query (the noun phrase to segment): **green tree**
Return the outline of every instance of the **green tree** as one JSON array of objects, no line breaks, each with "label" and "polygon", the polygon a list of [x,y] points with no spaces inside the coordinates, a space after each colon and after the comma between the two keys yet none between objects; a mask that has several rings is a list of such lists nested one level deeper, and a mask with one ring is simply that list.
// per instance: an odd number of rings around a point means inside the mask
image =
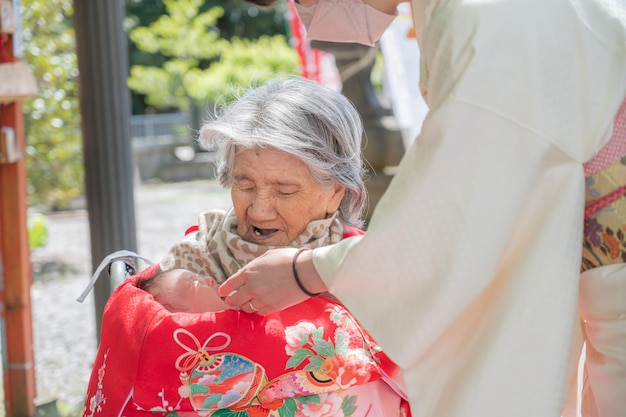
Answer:
[{"label": "green tree", "polygon": [[[231,85],[246,85],[250,80],[262,81],[277,73],[296,73],[298,66],[297,56],[284,39],[284,17],[280,10],[262,10],[236,0],[225,2],[218,0],[182,0],[176,1],[146,0],[127,0],[127,16],[124,27],[132,33],[137,32],[135,41],[141,48],[129,45],[130,62],[135,65],[128,83],[156,107],[169,110],[185,110],[195,101],[201,107],[223,95]],[[24,102],[27,140],[26,147],[27,182],[29,204],[56,209],[67,208],[72,199],[84,194],[84,175],[78,94],[78,73],[73,22],[73,0],[22,0],[23,40],[25,59],[30,64],[39,83],[39,95]],[[136,107],[143,107],[143,96],[138,99],[136,94],[133,101],[142,103]]]},{"label": "green tree", "polygon": [[279,34],[285,35],[287,26],[286,16],[287,2],[283,1],[270,8],[266,7],[262,8],[246,2],[242,0],[232,0],[228,1],[218,0],[207,0],[202,9],[218,6],[224,8],[224,17],[217,23],[222,37],[227,38],[237,37],[249,39],[256,39],[262,36],[273,36]]},{"label": "green tree", "polygon": [[145,95],[145,103],[160,109],[175,108],[186,111],[192,105],[204,106],[208,103],[222,99],[234,88],[247,86],[254,82],[258,84],[277,74],[295,74],[299,71],[297,53],[288,45],[284,35],[262,36],[256,40],[237,37],[225,38],[219,26],[220,19],[224,17],[224,9],[217,5],[202,11],[205,4],[204,0],[164,0],[167,13],[147,26],[139,26],[130,31],[130,38],[139,50],[167,57],[161,66],[132,65],[128,84],[132,90]]},{"label": "green tree", "polygon": [[[124,28],[127,34],[131,32],[134,28],[141,26],[146,26],[158,19],[162,15],[166,13],[164,4],[162,0],[126,0]],[[159,54],[155,54],[143,51],[137,48],[133,42],[128,42],[129,58],[130,65],[158,66],[162,66],[166,58]],[[145,114],[147,106],[145,102],[145,97],[141,94],[132,91],[131,98],[132,114]]]},{"label": "green tree", "polygon": [[22,0],[23,36],[25,59],[30,63],[39,84],[39,95],[23,103],[26,125],[26,157],[29,204],[61,209],[67,207],[71,199],[83,194],[84,184],[78,94],[78,74],[74,32],[72,23],[73,13],[72,0]]}]

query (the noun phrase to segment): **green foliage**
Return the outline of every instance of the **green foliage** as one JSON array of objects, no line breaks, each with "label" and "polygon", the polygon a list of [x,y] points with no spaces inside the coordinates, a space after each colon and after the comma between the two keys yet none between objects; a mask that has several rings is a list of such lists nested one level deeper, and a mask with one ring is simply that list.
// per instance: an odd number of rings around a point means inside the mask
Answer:
[{"label": "green foliage", "polygon": [[[226,94],[233,87],[246,87],[253,82],[260,83],[277,74],[293,74],[298,72],[298,57],[284,39],[285,22],[282,9],[265,10],[238,0],[226,1],[219,0],[127,0],[125,26],[131,36],[129,51],[132,66],[129,85],[133,91],[133,109],[145,109],[146,104],[168,111],[188,109],[194,102],[202,108]],[[78,73],[73,22],[73,0],[22,0],[23,40],[25,59],[31,66],[39,85],[39,95],[24,102],[26,129],[26,157],[29,205],[37,205],[45,208],[66,209],[72,199],[84,194],[84,175],[78,94]]]},{"label": "green foliage", "polygon": [[72,0],[22,0],[23,40],[26,61],[30,63],[39,85],[39,94],[24,103],[26,130],[26,155],[28,196],[29,204],[55,208],[67,208],[71,199],[82,194],[84,185],[83,176],[82,149],[78,97],[78,75],[74,33],[72,21],[73,13]]},{"label": "green foliage", "polygon": [[200,105],[210,102],[214,103],[223,101],[230,102],[237,96],[239,90],[255,85],[259,85],[280,74],[297,74],[299,68],[298,58],[295,51],[288,44],[282,34],[271,37],[264,36],[256,40],[233,38],[228,48],[224,50],[219,61],[214,63],[206,70],[195,68],[186,73],[182,80],[184,88],[195,102]]},{"label": "green foliage", "polygon": [[161,110],[172,108],[187,110],[192,102],[203,108],[209,102],[216,102],[224,98],[228,101],[232,98],[234,90],[262,83],[278,74],[296,74],[298,70],[298,58],[296,53],[288,44],[283,35],[261,36],[257,39],[248,39],[235,36],[229,39],[225,38],[220,25],[225,12],[222,6],[213,6],[206,9],[204,0],[163,0],[167,13],[161,16],[147,26],[138,26],[131,30],[130,38],[138,50],[163,56],[166,60],[159,65],[132,65],[128,83],[131,90],[144,95],[147,104]]},{"label": "green foliage", "polygon": [[210,7],[219,6],[224,9],[224,17],[217,23],[222,37],[227,38],[237,37],[251,39],[256,39],[262,36],[273,36],[279,34],[285,35],[287,26],[286,17],[287,1],[282,1],[276,2],[275,6],[269,8],[256,6],[243,0],[207,0],[204,7]]},{"label": "green foliage", "polygon": [[28,238],[30,250],[31,249],[44,246],[48,243],[47,242],[48,235],[47,220],[44,214],[38,213],[28,213]]},{"label": "green foliage", "polygon": [[179,57],[189,59],[211,58],[222,49],[217,45],[219,38],[219,33],[213,29],[219,18],[223,16],[223,9],[216,7],[204,12],[199,12],[199,7],[203,4],[204,0],[164,0],[167,13],[161,16],[154,22],[147,27],[137,27],[130,34],[130,38],[142,50],[152,53],[159,53],[169,57]]}]

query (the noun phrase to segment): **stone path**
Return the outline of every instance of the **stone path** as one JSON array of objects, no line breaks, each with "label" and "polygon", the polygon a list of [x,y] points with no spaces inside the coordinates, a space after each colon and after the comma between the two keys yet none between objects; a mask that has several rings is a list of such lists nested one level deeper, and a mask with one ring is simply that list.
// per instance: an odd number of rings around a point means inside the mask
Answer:
[{"label": "stone path", "polygon": [[[33,324],[36,380],[38,401],[56,400],[59,413],[64,416],[79,416],[96,348],[95,319],[93,293],[81,304],[76,301],[89,279],[91,272],[91,259],[88,218],[85,210],[47,214],[48,232],[48,244],[31,252],[34,275],[32,293]],[[230,204],[229,192],[221,189],[215,180],[201,180],[181,183],[137,185],[135,190],[136,198],[135,204],[137,231],[138,253],[157,262],[173,243],[181,239],[187,227],[196,223],[198,213],[209,208],[227,208]],[[4,416],[4,410],[0,410],[0,416]]]}]

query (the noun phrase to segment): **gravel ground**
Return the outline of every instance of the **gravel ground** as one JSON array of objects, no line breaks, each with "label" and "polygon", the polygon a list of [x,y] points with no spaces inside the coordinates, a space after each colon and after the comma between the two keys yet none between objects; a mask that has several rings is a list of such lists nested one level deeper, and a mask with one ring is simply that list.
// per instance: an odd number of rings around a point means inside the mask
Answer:
[{"label": "gravel ground", "polygon": [[[31,294],[32,298],[34,345],[37,397],[38,401],[56,400],[58,409],[63,416],[79,416],[96,348],[95,319],[93,293],[81,304],[76,301],[89,279],[91,272],[91,260],[88,219],[86,210],[71,211],[47,214],[48,242],[45,247],[34,249],[31,254],[34,276]],[[135,203],[138,250],[139,254],[157,262],[173,243],[181,239],[187,227],[196,223],[198,212],[210,208],[227,208],[230,204],[230,196],[213,180],[201,180],[192,182],[137,185],[135,189]]]}]

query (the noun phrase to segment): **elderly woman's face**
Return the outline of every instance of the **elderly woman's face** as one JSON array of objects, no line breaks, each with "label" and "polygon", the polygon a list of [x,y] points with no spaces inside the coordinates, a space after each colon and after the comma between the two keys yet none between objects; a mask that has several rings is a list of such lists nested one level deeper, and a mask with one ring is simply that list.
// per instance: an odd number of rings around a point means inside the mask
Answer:
[{"label": "elderly woman's face", "polygon": [[246,149],[236,154],[233,172],[233,183],[231,194],[235,212],[239,224],[238,233],[244,240],[264,245],[277,246],[286,246],[300,235],[311,221],[325,218],[329,214],[337,210],[345,192],[345,187],[338,184],[328,187],[322,187],[312,176],[304,163],[292,155],[273,149]]}]

